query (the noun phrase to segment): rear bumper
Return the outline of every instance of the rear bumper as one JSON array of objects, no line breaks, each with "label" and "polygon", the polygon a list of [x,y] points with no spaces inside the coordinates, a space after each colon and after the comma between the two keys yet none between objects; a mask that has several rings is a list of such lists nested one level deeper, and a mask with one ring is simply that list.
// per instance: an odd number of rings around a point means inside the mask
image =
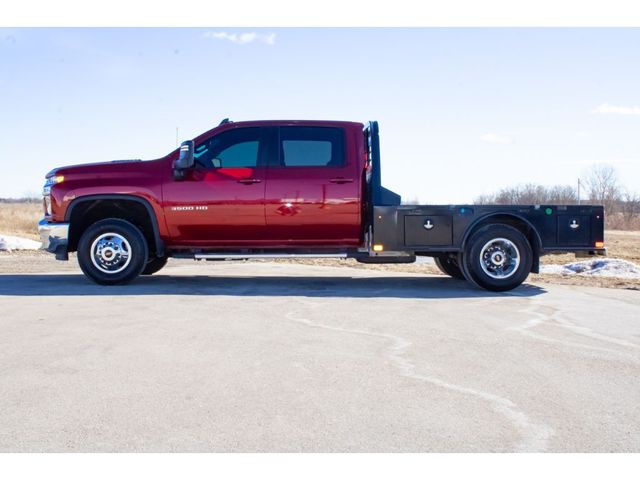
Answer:
[{"label": "rear bumper", "polygon": [[39,234],[41,238],[42,244],[41,248],[56,255],[56,259],[61,260],[68,260],[68,249],[67,251],[68,241],[69,223],[59,223],[49,222],[43,219],[39,222],[38,227]]}]

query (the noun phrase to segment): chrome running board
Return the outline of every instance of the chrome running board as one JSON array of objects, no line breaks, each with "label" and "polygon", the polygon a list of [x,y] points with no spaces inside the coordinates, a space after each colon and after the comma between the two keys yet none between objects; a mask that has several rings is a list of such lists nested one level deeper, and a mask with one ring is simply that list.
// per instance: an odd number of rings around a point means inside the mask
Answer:
[{"label": "chrome running board", "polygon": [[210,253],[206,254],[195,254],[194,258],[198,260],[203,259],[228,259],[232,260],[243,259],[263,259],[292,258],[348,258],[348,253],[322,254],[290,254],[286,253],[252,254],[240,254]]}]

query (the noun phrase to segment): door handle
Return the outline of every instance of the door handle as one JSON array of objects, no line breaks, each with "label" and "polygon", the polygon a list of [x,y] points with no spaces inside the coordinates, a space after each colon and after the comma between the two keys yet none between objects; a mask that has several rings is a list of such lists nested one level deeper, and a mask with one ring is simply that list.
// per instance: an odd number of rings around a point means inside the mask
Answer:
[{"label": "door handle", "polygon": [[353,179],[349,178],[337,177],[339,178],[333,178],[328,181],[331,183],[340,184],[353,183],[354,181]]},{"label": "door handle", "polygon": [[241,183],[247,185],[258,183],[262,182],[261,181],[260,179],[252,178],[245,178],[241,179],[237,179],[238,183]]}]

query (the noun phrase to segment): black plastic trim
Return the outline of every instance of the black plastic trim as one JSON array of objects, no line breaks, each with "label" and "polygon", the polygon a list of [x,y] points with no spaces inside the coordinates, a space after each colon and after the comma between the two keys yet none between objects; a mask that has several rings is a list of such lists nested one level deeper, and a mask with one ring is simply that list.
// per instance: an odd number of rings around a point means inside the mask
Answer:
[{"label": "black plastic trim", "polygon": [[165,246],[160,236],[159,232],[158,221],[154,210],[149,201],[139,196],[126,194],[96,194],[78,197],[70,203],[65,213],[65,221],[70,222],[71,217],[73,210],[76,206],[86,202],[101,200],[124,200],[137,202],[143,205],[146,209],[151,220],[157,256],[164,256],[165,252]]},{"label": "black plastic trim", "polygon": [[61,261],[68,261],[69,257],[66,241],[65,243],[58,242],[53,244],[46,250],[50,253],[55,253],[55,259]]},{"label": "black plastic trim", "polygon": [[534,232],[537,245],[531,245],[535,249],[534,253],[543,251],[542,240],[537,229],[530,221],[523,217],[512,212],[503,212],[497,211],[485,215],[477,219],[468,226],[463,236],[461,244],[461,249],[464,250],[467,241],[474,229],[480,225],[483,222],[492,218],[501,216],[506,217],[510,217],[516,220],[519,220],[523,222]]}]

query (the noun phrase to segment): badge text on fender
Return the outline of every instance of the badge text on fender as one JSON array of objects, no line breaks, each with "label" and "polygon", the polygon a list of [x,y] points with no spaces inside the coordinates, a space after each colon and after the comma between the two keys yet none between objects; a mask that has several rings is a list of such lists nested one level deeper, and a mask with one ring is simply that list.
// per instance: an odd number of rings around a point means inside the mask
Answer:
[{"label": "badge text on fender", "polygon": [[208,210],[208,206],[205,206],[200,205],[196,206],[175,206],[171,207],[171,211],[194,211],[194,210],[198,211]]}]

